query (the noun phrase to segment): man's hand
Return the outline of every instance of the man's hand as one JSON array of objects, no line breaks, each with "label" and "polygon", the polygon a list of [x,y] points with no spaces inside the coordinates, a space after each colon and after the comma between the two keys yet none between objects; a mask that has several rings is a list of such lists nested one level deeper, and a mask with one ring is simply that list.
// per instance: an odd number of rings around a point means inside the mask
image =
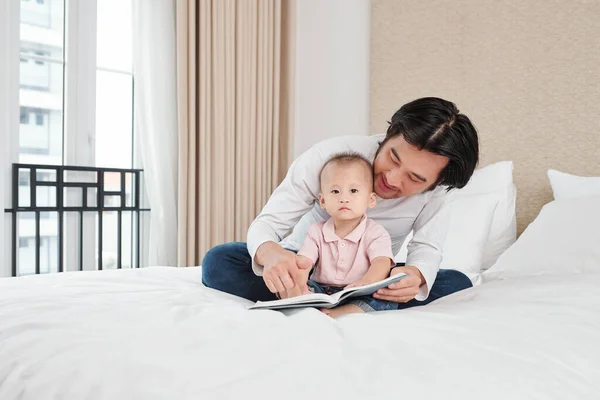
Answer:
[{"label": "man's hand", "polygon": [[409,275],[405,278],[392,284],[385,289],[381,289],[372,295],[378,299],[401,303],[405,303],[415,298],[419,291],[420,286],[425,283],[424,278],[418,268],[411,266],[405,266],[403,267],[396,267],[392,269],[390,276],[396,275],[400,273],[405,273]]},{"label": "man's hand", "polygon": [[307,279],[307,274],[304,270],[310,271],[312,264],[306,257],[299,257],[294,253],[285,249],[273,242],[266,242],[260,246],[257,252],[257,262],[264,266],[263,278],[268,289],[273,293],[283,293],[296,287],[303,293],[308,290],[306,283]]},{"label": "man's hand", "polygon": [[311,271],[312,263],[309,259],[303,256],[297,256],[297,264],[301,266],[300,269],[300,274],[302,274],[302,281],[305,285],[297,285],[293,287],[293,288],[283,292],[279,292],[278,294],[281,299],[285,299],[302,295],[312,293],[307,286],[306,283],[308,280]]}]

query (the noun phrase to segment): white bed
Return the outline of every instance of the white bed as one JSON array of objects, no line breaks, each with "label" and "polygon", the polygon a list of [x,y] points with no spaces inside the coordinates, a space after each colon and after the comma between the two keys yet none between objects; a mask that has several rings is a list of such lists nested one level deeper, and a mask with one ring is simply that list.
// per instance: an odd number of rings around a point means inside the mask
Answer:
[{"label": "white bed", "polygon": [[[136,270],[67,273],[0,280],[0,399],[243,399],[370,398],[485,399],[600,399],[600,289],[600,208],[590,216],[591,201],[586,208],[575,199],[548,206],[521,237],[484,276],[485,283],[417,309],[348,316],[335,321],[313,309],[280,312],[246,310],[249,302],[202,287],[199,268],[182,269],[159,267]],[[566,228],[569,235],[555,233],[558,226]],[[565,219],[565,203],[570,211]]]}]

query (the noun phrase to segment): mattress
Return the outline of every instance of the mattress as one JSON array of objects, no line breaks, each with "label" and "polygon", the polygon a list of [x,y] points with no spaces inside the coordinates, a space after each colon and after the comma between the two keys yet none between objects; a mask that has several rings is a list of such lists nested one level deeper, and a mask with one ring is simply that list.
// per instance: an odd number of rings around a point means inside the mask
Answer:
[{"label": "mattress", "polygon": [[404,310],[345,316],[335,321],[314,309],[280,311],[247,311],[250,302],[202,286],[200,268],[151,267],[142,269],[68,273],[0,279],[0,399],[145,399],[372,398],[517,399],[600,399],[600,274],[544,275],[493,281],[444,298],[428,306]]}]

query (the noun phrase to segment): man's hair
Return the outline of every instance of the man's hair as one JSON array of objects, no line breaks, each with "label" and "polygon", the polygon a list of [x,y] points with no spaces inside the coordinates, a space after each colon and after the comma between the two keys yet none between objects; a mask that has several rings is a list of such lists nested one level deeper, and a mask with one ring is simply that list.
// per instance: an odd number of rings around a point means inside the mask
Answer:
[{"label": "man's hair", "polygon": [[438,179],[431,188],[441,185],[446,185],[448,189],[464,187],[469,181],[477,165],[479,157],[479,143],[477,130],[466,115],[460,113],[454,103],[436,97],[428,97],[415,100],[404,105],[393,115],[386,133],[386,138],[381,144],[380,148],[389,140],[400,135],[411,145],[431,153],[447,157],[449,161],[446,167],[442,170]]},{"label": "man's hair", "polygon": [[321,179],[323,172],[327,166],[331,164],[346,165],[356,164],[358,163],[362,164],[367,168],[369,172],[369,176],[371,180],[371,184],[373,185],[373,165],[366,157],[359,153],[355,152],[344,152],[335,154],[328,159],[325,163],[321,169],[319,173],[319,181],[321,185]]}]

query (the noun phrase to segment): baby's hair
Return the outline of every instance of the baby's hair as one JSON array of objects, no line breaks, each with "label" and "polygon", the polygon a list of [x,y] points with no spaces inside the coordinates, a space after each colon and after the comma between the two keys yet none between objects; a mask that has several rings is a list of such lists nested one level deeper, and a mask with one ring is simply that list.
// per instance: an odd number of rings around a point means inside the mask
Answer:
[{"label": "baby's hair", "polygon": [[344,152],[335,154],[328,159],[323,166],[320,171],[319,176],[319,180],[321,183],[321,178],[324,170],[329,164],[348,165],[360,163],[367,167],[370,173],[371,181],[373,181],[373,174],[374,172],[372,163],[364,156],[362,154],[355,152]]}]

